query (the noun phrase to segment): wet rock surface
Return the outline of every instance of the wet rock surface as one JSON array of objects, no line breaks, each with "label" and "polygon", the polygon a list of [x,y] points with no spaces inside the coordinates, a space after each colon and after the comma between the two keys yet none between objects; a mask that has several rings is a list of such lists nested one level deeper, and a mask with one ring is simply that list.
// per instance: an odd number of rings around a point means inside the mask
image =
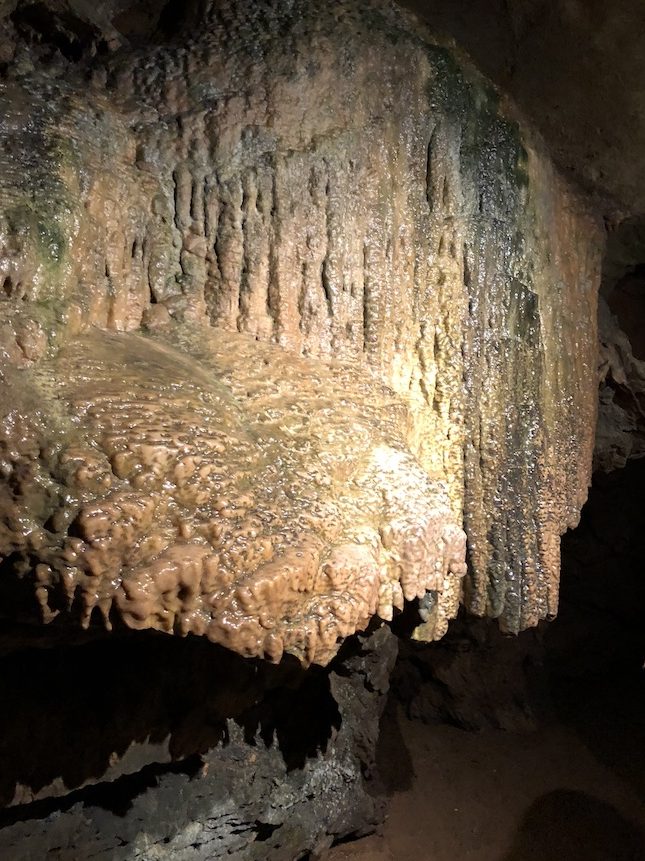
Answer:
[{"label": "wet rock surface", "polygon": [[[5,3],[7,43],[0,60],[0,650],[8,709],[2,736],[7,766],[0,784],[0,853],[12,858],[270,858],[289,861],[374,826],[381,808],[369,790],[378,720],[395,651],[388,628],[356,638],[417,600],[416,640],[438,640],[462,606],[515,633],[557,613],[561,533],[577,523],[590,475],[597,392],[596,300],[602,227],[490,84],[402,9],[381,0],[285,3],[273,0],[155,5],[109,4],[61,3]],[[30,748],[25,732],[44,690],[51,698],[49,724]]]},{"label": "wet rock surface", "polygon": [[[282,4],[234,2],[203,9],[203,26],[149,51],[125,47],[82,72],[15,61],[3,80],[6,181],[2,191],[2,342],[7,361],[3,402],[23,404],[3,417],[6,484],[2,533],[4,613],[52,619],[67,603],[85,625],[96,605],[109,626],[112,611],[133,626],[205,633],[246,655],[278,656],[285,647],[307,660],[328,661],[341,638],[426,591],[428,616],[416,637],[439,638],[462,601],[474,613],[499,619],[504,630],[518,631],[556,613],[560,533],[576,522],[588,482],[595,408],[595,293],[598,259],[597,225],[484,80],[389,4],[348,2],[322,12],[316,4],[303,4],[296,15]],[[293,401],[320,421],[321,432],[295,424],[287,396],[270,404],[289,475],[307,468],[307,454],[294,464],[293,451],[311,445],[346,484],[345,514],[313,486],[283,492],[317,499],[298,505],[286,500],[268,526],[235,528],[238,548],[203,532],[247,516],[261,523],[267,509],[241,486],[262,472],[257,445],[244,436],[257,417],[238,418],[239,402],[210,413],[190,402],[213,394],[162,395],[149,361],[113,343],[134,401],[106,382],[103,339],[92,327],[126,333],[145,327],[178,349],[163,375],[183,381],[190,348],[175,331],[217,330],[239,366],[238,383],[250,380],[264,361],[266,385],[279,387],[289,364],[262,351],[262,342],[294,358]],[[403,463],[416,491],[393,500],[382,524],[368,517],[362,537],[342,529],[353,508],[375,511],[369,486],[393,481],[392,458]],[[366,407],[359,380],[367,387],[387,386],[400,428],[368,429],[363,456],[348,442],[366,431],[343,401]],[[354,365],[355,384],[329,372],[328,425],[308,393],[334,361]],[[338,589],[354,580],[365,593],[342,608],[306,603],[339,574]],[[146,489],[194,466],[201,459],[196,478],[178,478],[159,532],[151,529],[159,503]],[[202,450],[170,453],[165,413],[173,427],[185,420]],[[289,562],[283,529],[308,507],[310,524],[297,527],[303,556]],[[246,608],[205,610],[203,597],[229,585]],[[239,425],[222,452],[199,426],[215,420]],[[257,592],[266,584],[275,604],[262,623],[244,566]],[[224,378],[217,398],[247,399],[250,412],[262,410]],[[409,509],[421,482],[428,503],[423,512]],[[397,439],[391,457],[379,460],[383,435]],[[112,415],[140,428],[133,443]],[[185,583],[174,557],[194,559]],[[73,466],[75,444],[90,466]],[[272,479],[276,497],[283,493],[279,471]],[[356,464],[372,449],[373,467]],[[287,612],[293,590],[301,596]],[[469,542],[463,553],[462,522]]]},{"label": "wet rock surface", "polygon": [[[640,0],[618,0],[610,5],[599,0],[556,0],[405,0],[399,5],[413,10],[438,34],[453,40],[471,56],[477,66],[520,105],[528,120],[539,128],[560,168],[594,196],[596,203],[611,221],[645,211],[645,188],[643,184],[643,62],[640,51],[640,38],[645,20]],[[91,4],[84,0],[4,0],[0,4],[0,25],[6,34],[0,54],[0,64],[14,57],[21,41],[37,48],[42,57],[58,56],[76,64],[90,64],[97,53],[160,45],[172,38],[188,37],[203,13],[203,5],[194,0],[178,3],[167,0],[103,0]]]},{"label": "wet rock surface", "polygon": [[[62,349],[53,363],[41,363],[36,374],[18,375],[10,408],[27,415],[18,452],[5,437],[16,481],[4,515],[10,523],[31,522],[29,534],[14,542],[10,564],[18,576],[5,580],[4,616],[12,605],[24,608],[24,621],[29,621],[33,591],[47,622],[90,627],[93,613],[110,629],[117,618],[131,628],[203,635],[247,657],[265,657],[277,663],[286,649],[305,663],[327,664],[345,637],[366,626],[374,614],[391,620],[394,608],[432,591],[440,605],[445,591],[454,595],[465,572],[463,531],[454,521],[445,487],[433,483],[405,449],[406,411],[377,381],[361,380],[349,366],[320,367],[237,336],[205,330],[196,356],[187,335],[182,352],[164,341],[130,334],[106,335],[97,332]],[[19,403],[20,380],[29,380],[40,396],[37,414]],[[47,434],[48,450],[33,458],[18,482],[21,467]]]}]

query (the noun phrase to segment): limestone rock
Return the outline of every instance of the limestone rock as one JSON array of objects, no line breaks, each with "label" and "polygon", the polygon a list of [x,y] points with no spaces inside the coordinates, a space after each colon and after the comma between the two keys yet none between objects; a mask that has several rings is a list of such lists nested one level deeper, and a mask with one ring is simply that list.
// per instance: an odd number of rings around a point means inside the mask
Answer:
[{"label": "limestone rock", "polygon": [[599,243],[596,223],[548,165],[539,143],[521,130],[490,85],[404,14],[381,0],[350,0],[330,6],[239,1],[206,5],[200,27],[148,51],[128,49],[93,64],[91,85],[70,67],[14,64],[0,85],[3,97],[0,206],[0,346],[3,352],[2,614],[27,621],[93,625],[96,606],[107,624],[204,634],[243,654],[279,658],[284,648],[307,661],[328,662],[343,639],[378,614],[387,620],[404,599],[426,595],[421,640],[440,637],[462,600],[473,613],[499,618],[504,630],[518,631],[557,611],[560,534],[576,523],[588,484],[595,415],[595,309]]},{"label": "limestone rock", "polygon": [[[16,560],[39,559],[33,571],[14,561],[18,582],[7,579],[5,607],[20,588],[25,597],[33,588],[45,622],[70,615],[88,628],[95,608],[109,630],[116,617],[130,628],[203,635],[245,656],[279,661],[285,649],[307,663],[328,663],[345,637],[365,628],[375,614],[390,620],[394,609],[433,590],[441,604],[445,592],[451,597],[465,572],[463,531],[454,522],[445,488],[434,484],[406,450],[407,412],[388,389],[340,364],[318,365],[240,336],[204,330],[194,348],[194,331],[184,338],[182,352],[161,341],[132,334],[92,333],[61,349],[54,360],[17,373],[4,423],[6,464],[13,482],[3,508],[6,545]],[[23,418],[18,427],[11,421],[16,412]]]},{"label": "limestone rock", "polygon": [[[331,4],[253,0],[174,4],[62,1],[0,8],[6,41],[0,59],[0,687],[10,707],[3,712],[0,855],[12,858],[242,858],[286,861],[323,849],[336,837],[371,829],[380,814],[371,779],[378,719],[395,651],[387,621],[412,599],[421,607],[417,640],[440,639],[461,605],[515,633],[557,612],[560,534],[576,523],[589,481],[597,396],[596,294],[602,231],[492,85],[414,19],[386,0],[345,0]],[[49,699],[44,728],[29,719]]]}]

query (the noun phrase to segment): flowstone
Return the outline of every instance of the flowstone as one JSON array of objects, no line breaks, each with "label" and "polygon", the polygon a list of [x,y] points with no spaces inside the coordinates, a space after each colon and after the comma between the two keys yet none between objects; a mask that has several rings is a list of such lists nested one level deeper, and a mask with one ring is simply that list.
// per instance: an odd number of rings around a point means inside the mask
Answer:
[{"label": "flowstone", "polygon": [[[0,845],[11,858],[214,858],[221,857],[293,859],[338,837],[373,826],[378,811],[363,782],[370,772],[380,703],[393,657],[387,623],[409,602],[418,599],[422,620],[413,637],[438,640],[461,606],[515,633],[557,613],[560,534],[577,523],[589,482],[597,397],[596,295],[601,228],[491,85],[412,17],[385,0],[344,0],[331,4],[254,0],[170,4],[154,19],[154,35],[120,37],[113,5],[61,1],[30,9],[19,1],[1,22],[12,43],[0,56],[0,610],[7,666],[23,666],[64,686],[76,662],[89,662],[79,679],[101,678],[91,698],[74,688],[75,721],[60,720],[71,746],[32,753],[6,780]],[[195,648],[221,684],[217,703],[187,719],[185,703],[210,684],[189,670]],[[294,761],[281,749],[311,723],[308,703],[317,703],[328,727]],[[134,691],[136,733],[128,729],[106,749],[122,684]],[[153,700],[174,686],[183,691],[164,719],[142,707],[130,671]],[[264,747],[229,723],[255,708],[267,727]],[[110,655],[128,657],[134,662],[120,682],[109,669]],[[172,742],[185,719],[189,745]],[[357,635],[377,631],[360,647]],[[23,690],[13,700],[35,703]]]}]

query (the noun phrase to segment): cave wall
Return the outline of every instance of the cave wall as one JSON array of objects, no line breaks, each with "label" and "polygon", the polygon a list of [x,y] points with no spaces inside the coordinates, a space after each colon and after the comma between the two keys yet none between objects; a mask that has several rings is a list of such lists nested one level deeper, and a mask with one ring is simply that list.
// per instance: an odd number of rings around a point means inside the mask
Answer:
[{"label": "cave wall", "polygon": [[625,467],[629,461],[642,458],[645,451],[645,416],[643,395],[645,391],[645,368],[642,338],[643,299],[642,262],[645,258],[645,228],[642,216],[634,216],[623,221],[609,234],[603,264],[599,313],[599,365],[600,379],[599,406],[594,463],[596,469],[608,472]]},{"label": "cave wall", "polygon": [[644,154],[645,150],[645,128],[642,91],[645,86],[645,61],[641,49],[641,37],[645,23],[645,10],[639,0],[615,0],[610,4],[597,0],[404,0],[403,5],[414,10],[437,32],[454,39],[472,57],[478,68],[513,98],[545,138],[551,155],[562,171],[589,194],[611,228],[625,218],[645,212]]},{"label": "cave wall", "polygon": [[[120,704],[104,706],[100,687],[59,719],[89,767],[67,772],[57,758],[24,750],[18,716],[7,725],[7,748],[23,750],[1,788],[7,811],[0,843],[12,857],[173,857],[293,857],[373,824],[379,812],[365,785],[394,650],[384,627],[365,646],[377,683],[343,649],[363,649],[353,636],[418,599],[422,622],[413,635],[422,641],[440,638],[461,605],[515,633],[557,613],[560,533],[576,524],[589,482],[596,410],[596,295],[602,234],[597,220],[551,165],[540,140],[519,123],[512,107],[463,58],[396,5],[378,0],[347,0],[332,5],[237,1],[193,4],[149,16],[139,36],[131,18],[127,36],[83,3],[51,4],[54,26],[18,2],[3,23],[12,39],[0,77],[0,387],[0,613],[7,666],[61,665],[141,648],[148,658],[123,671],[126,687],[150,676],[158,710],[137,698],[120,734],[107,732],[97,760],[91,734],[77,729],[85,708],[121,722]],[[205,638],[213,665],[234,663],[214,700],[203,670],[195,671],[210,707],[193,715],[190,692],[168,718],[165,687],[150,671],[162,634]],[[330,725],[293,770],[278,743],[283,712],[308,697],[307,676],[280,675],[292,659],[307,667],[330,696]],[[235,677],[247,661],[274,680],[240,703]],[[255,706],[277,733],[239,735]],[[21,677],[8,675],[7,697],[22,701]],[[179,813],[161,812],[175,793],[187,801]],[[93,786],[117,786],[107,803]],[[31,651],[36,645],[51,655],[40,662]]]}]

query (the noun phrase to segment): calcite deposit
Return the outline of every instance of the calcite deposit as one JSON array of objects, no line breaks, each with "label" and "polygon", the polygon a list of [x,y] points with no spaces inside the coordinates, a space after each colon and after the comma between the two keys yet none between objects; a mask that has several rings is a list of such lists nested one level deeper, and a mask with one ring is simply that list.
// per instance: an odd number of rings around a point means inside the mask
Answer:
[{"label": "calcite deposit", "polygon": [[366,626],[375,613],[386,620],[408,600],[451,590],[465,573],[463,531],[454,524],[445,488],[431,481],[406,448],[407,411],[388,388],[342,364],[317,365],[241,336],[194,330],[176,347],[148,335],[93,332],[60,349],[55,358],[19,375],[31,382],[12,391],[11,410],[22,416],[16,426],[6,414],[5,461],[14,481],[5,511],[8,550],[18,559],[39,559],[33,571],[16,563],[16,574],[33,588],[45,622],[77,609],[80,625],[89,626],[94,609],[110,629],[113,613],[130,628],[203,635],[244,655],[279,661],[285,648],[307,662],[327,663],[345,637]]},{"label": "calcite deposit", "polygon": [[334,839],[373,828],[379,817],[374,748],[398,642],[385,621],[402,627],[412,610],[416,640],[440,639],[460,607],[515,633],[557,613],[560,534],[577,522],[589,481],[597,399],[596,293],[602,232],[585,205],[553,169],[540,141],[498,92],[458,53],[396,4],[382,0],[188,0],[184,3],[149,0],[0,0],[0,701],[0,856],[19,861],[254,859],[287,861],[324,851]]},{"label": "calcite deposit", "polygon": [[439,638],[462,602],[474,613],[498,618],[504,630],[517,631],[557,612],[560,533],[575,524],[588,486],[595,418],[598,227],[490,85],[400,9],[380,0],[352,0],[331,4],[233,1],[206,4],[198,26],[146,49],[126,46],[75,71],[69,64],[33,65],[27,54],[17,55],[0,82],[0,286],[1,404],[0,611],[5,618],[57,626],[119,626],[205,636],[241,654],[278,660],[286,649],[305,663],[328,663],[345,637],[419,597],[425,619],[417,638]]}]

